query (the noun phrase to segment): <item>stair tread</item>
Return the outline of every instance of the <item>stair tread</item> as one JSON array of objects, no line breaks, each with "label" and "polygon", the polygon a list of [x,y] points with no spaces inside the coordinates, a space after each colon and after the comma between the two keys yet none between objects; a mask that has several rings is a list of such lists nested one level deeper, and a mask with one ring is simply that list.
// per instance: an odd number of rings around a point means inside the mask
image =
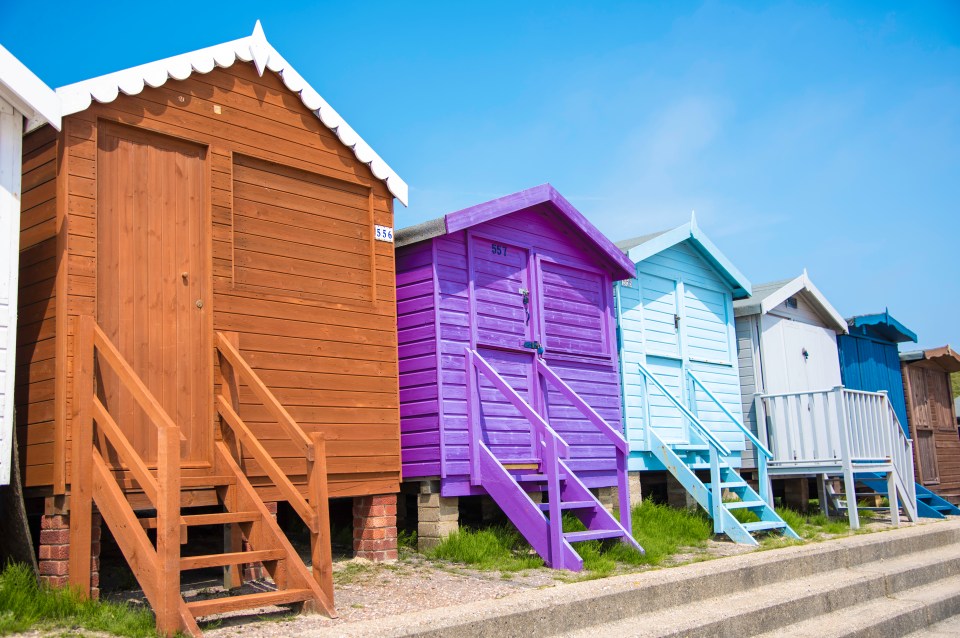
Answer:
[{"label": "stair tread", "polygon": [[570,542],[576,542],[620,537],[624,536],[624,532],[619,529],[607,529],[603,530],[589,530],[574,532],[563,533],[564,538]]},{"label": "stair tread", "polygon": [[[741,480],[737,481],[721,481],[719,485],[720,485],[721,489],[725,488],[734,487],[748,487],[748,484],[744,481]],[[703,483],[708,490],[712,490],[712,483]]]},{"label": "stair tread", "polygon": [[236,481],[236,477],[229,475],[205,475],[201,476],[184,476],[180,478],[181,488],[190,487],[190,488],[213,487],[227,485],[233,485]]},{"label": "stair tread", "polygon": [[286,558],[286,552],[282,549],[268,549],[242,552],[235,552],[181,557],[181,571],[213,567],[276,560]]},{"label": "stair tread", "polygon": [[738,501],[724,502],[723,505],[728,509],[741,509],[767,506],[767,503],[762,500],[751,500],[749,501]]},{"label": "stair tread", "polygon": [[[561,501],[559,504],[561,510],[593,508],[598,506],[598,503],[594,501],[580,500],[576,501]],[[543,511],[549,511],[549,503],[541,503],[537,505]]]},{"label": "stair tread", "polygon": [[254,609],[268,606],[306,601],[313,598],[313,592],[309,589],[288,589],[271,592],[261,592],[257,593],[195,601],[186,603],[187,608],[195,617],[199,617],[244,609]]},{"label": "stair tread", "polygon": [[741,526],[750,531],[760,531],[772,529],[779,529],[784,528],[787,526],[785,522],[781,521],[755,521],[757,522],[741,523]]},{"label": "stair tread", "polygon": [[[233,512],[204,514],[182,515],[183,522],[189,526],[212,525],[245,522],[252,522],[260,519],[260,513],[253,511],[247,511],[243,512]],[[141,526],[145,529],[155,529],[157,524],[157,517],[146,517],[139,519]]]},{"label": "stair tread", "polygon": [[[510,473],[518,483],[523,482],[542,482],[548,480],[547,474],[537,473]],[[566,474],[560,473],[562,474],[558,474],[558,479],[563,480],[567,478]]]}]

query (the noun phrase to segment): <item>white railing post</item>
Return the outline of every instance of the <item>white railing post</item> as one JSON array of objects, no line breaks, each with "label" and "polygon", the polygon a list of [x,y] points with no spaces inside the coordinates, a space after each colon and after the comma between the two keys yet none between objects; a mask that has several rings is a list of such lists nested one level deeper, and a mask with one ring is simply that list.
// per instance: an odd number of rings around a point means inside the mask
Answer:
[{"label": "white railing post", "polygon": [[841,448],[841,459],[843,471],[849,523],[852,530],[860,529],[855,488],[855,483],[852,465],[850,433],[843,386],[836,386],[833,391],[835,395],[837,406],[838,423]]}]

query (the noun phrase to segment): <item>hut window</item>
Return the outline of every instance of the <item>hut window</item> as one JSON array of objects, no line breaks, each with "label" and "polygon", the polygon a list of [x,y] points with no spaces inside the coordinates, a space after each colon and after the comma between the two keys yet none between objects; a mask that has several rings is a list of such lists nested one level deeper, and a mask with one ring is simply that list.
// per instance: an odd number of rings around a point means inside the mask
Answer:
[{"label": "hut window", "polygon": [[786,300],[785,304],[787,308],[794,309],[798,309],[798,301],[796,297],[791,297]]},{"label": "hut window", "polygon": [[233,268],[234,285],[239,288],[295,298],[340,301],[370,300],[372,295],[372,217],[369,188],[294,168],[236,155],[233,168]]}]

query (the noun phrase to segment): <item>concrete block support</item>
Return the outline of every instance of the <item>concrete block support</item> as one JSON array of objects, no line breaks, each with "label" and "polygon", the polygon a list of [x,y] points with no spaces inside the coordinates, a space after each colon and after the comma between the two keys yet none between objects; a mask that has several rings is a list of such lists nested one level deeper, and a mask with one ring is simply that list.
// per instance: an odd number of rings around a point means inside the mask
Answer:
[{"label": "concrete block support", "polygon": [[437,546],[443,539],[459,529],[459,499],[455,497],[441,497],[439,481],[423,481],[418,496],[418,550],[422,551]]},{"label": "concrete block support", "polygon": [[390,561],[398,559],[397,508],[397,493],[353,498],[353,543],[355,556],[374,561]]},{"label": "concrete block support", "polygon": [[592,491],[596,497],[607,511],[612,513],[615,507],[618,503],[618,489],[614,487],[601,487],[592,489]]},{"label": "concrete block support", "polygon": [[629,497],[631,508],[635,507],[641,504],[643,499],[641,479],[639,472],[628,472],[628,479]]},{"label": "concrete block support", "polygon": [[670,472],[666,473],[667,495],[668,504],[672,507],[683,509],[688,509],[697,507],[697,502],[693,497],[677,479]]},{"label": "concrete block support", "polygon": [[[55,588],[66,587],[69,582],[69,553],[70,549],[69,514],[44,514],[41,518],[41,526],[39,544],[39,569],[41,582]],[[91,547],[91,598],[99,599],[99,580],[101,533],[101,516],[94,511],[92,518]]]},{"label": "concrete block support", "polygon": [[784,505],[789,508],[799,512],[807,512],[809,508],[809,503],[810,495],[808,478],[803,477],[801,478],[794,478],[784,479],[783,483],[784,487]]}]

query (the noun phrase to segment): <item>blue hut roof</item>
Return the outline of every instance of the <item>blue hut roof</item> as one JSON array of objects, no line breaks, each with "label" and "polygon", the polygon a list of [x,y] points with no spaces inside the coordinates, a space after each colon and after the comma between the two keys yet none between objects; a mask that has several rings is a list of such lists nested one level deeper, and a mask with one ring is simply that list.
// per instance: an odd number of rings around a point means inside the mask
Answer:
[{"label": "blue hut roof", "polygon": [[628,255],[631,261],[638,263],[675,245],[688,240],[702,258],[708,262],[732,287],[734,299],[743,299],[751,296],[752,290],[750,282],[709,239],[697,225],[695,217],[693,215],[690,222],[669,230],[617,242],[616,245]]},{"label": "blue hut roof", "polygon": [[887,309],[882,313],[855,316],[846,320],[852,334],[866,336],[893,343],[915,342],[919,341],[917,335],[891,316]]}]

